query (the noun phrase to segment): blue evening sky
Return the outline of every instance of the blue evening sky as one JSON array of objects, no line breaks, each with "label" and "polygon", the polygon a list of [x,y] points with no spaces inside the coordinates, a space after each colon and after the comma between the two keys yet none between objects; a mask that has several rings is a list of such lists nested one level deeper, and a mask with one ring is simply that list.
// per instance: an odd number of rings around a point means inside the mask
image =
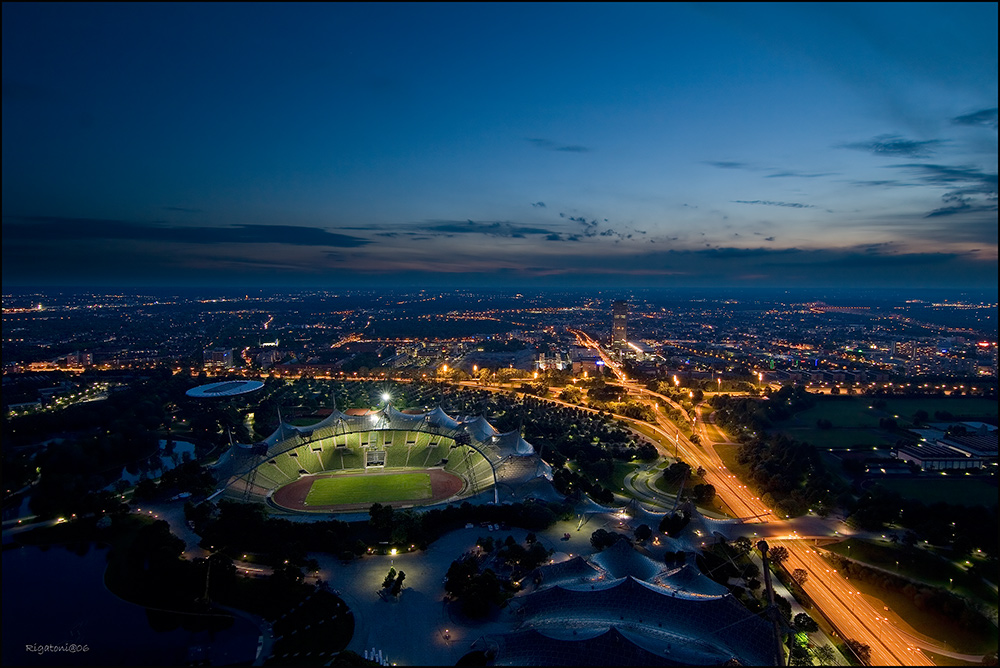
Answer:
[{"label": "blue evening sky", "polygon": [[997,268],[997,4],[299,4],[3,4],[3,284],[413,286],[827,286],[996,287]]}]

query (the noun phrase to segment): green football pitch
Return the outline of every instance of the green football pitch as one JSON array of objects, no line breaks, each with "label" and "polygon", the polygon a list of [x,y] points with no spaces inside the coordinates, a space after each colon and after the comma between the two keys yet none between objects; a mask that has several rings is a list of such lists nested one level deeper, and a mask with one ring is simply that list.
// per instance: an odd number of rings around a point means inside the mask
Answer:
[{"label": "green football pitch", "polygon": [[305,499],[305,506],[321,506],[357,503],[365,503],[405,501],[416,501],[431,498],[432,494],[430,475],[424,472],[382,475],[341,475],[315,479]]}]

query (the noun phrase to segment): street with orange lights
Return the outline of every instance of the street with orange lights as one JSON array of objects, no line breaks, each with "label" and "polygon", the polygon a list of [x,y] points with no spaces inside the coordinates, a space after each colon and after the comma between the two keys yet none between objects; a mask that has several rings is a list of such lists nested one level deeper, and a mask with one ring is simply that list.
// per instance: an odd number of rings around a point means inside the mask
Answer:
[{"label": "street with orange lights", "polygon": [[[714,442],[728,442],[719,428],[713,424],[711,430],[703,424],[698,431],[704,447],[695,446],[658,408],[671,401],[666,397],[650,391],[638,384],[630,383],[617,365],[608,357],[597,343],[581,332],[576,332],[581,343],[598,351],[607,366],[620,378],[622,383],[654,408],[657,429],[674,448],[676,453],[691,465],[705,469],[704,480],[715,487],[717,495],[736,517],[756,523],[757,534],[768,538],[773,545],[782,544],[790,556],[783,566],[788,572],[802,568],[808,575],[803,589],[842,638],[857,641],[870,647],[870,665],[935,665],[917,645],[941,651],[938,647],[902,632],[885,616],[885,610],[877,610],[843,577],[810,546],[807,539],[819,536],[819,532],[811,531],[813,536],[802,535],[785,519],[775,516],[753,491],[727,470],[714,449]],[[827,527],[822,537],[834,536],[833,522],[813,518],[811,525],[821,521]]]}]

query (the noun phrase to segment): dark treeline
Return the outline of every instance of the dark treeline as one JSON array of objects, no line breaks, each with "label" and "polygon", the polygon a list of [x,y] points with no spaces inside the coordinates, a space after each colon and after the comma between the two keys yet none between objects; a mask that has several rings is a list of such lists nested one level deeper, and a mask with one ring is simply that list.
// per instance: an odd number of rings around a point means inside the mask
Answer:
[{"label": "dark treeline", "polygon": [[815,447],[807,443],[797,441],[780,434],[768,434],[764,431],[773,424],[813,405],[815,399],[802,388],[786,386],[771,394],[769,401],[745,397],[717,396],[712,399],[716,421],[739,441],[737,456],[739,463],[748,469],[750,480],[760,493],[763,502],[781,514],[798,515],[810,510],[825,514],[834,507],[836,496],[835,481],[826,470]]},{"label": "dark treeline", "polygon": [[323,522],[300,523],[269,516],[261,505],[222,501],[216,510],[209,504],[187,506],[189,518],[194,521],[205,546],[211,549],[222,549],[233,555],[244,552],[252,552],[266,556],[268,562],[277,565],[287,561],[304,567],[307,563],[306,553],[315,551],[331,553],[346,561],[365,554],[369,548],[379,549],[384,544],[422,549],[447,532],[464,526],[468,523],[504,523],[534,531],[542,530],[572,511],[572,506],[538,502],[492,505],[474,505],[466,503],[421,512],[394,509],[389,505],[373,504],[368,522],[350,523],[334,520]]},{"label": "dark treeline", "polygon": [[911,599],[917,608],[942,613],[965,628],[981,633],[987,633],[991,626],[990,621],[977,606],[964,598],[941,588],[924,586],[910,581],[905,578],[880,570],[874,569],[835,554],[831,557],[839,572],[849,579],[863,581],[889,591],[899,592]]},{"label": "dark treeline", "polygon": [[874,490],[865,494],[851,506],[850,520],[861,529],[876,531],[890,524],[904,527],[914,534],[904,536],[904,542],[913,543],[919,538],[933,545],[950,547],[955,558],[964,558],[979,549],[995,560],[999,555],[997,526],[1000,522],[997,507],[976,506],[972,507],[942,503],[926,504],[920,500],[904,498],[898,493],[876,486]]}]

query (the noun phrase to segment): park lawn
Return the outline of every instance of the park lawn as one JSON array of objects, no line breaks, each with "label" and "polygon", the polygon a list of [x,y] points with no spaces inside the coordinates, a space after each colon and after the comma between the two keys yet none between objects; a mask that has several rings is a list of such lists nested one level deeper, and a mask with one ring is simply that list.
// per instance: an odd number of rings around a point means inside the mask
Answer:
[{"label": "park lawn", "polygon": [[878,567],[890,572],[937,587],[948,588],[958,594],[978,598],[996,607],[996,595],[990,587],[977,577],[970,575],[951,561],[926,550],[887,543],[883,544],[851,538],[847,540],[827,546],[826,549],[856,561]]},{"label": "park lawn", "polygon": [[892,415],[899,415],[901,419],[910,420],[919,409],[927,413],[931,422],[941,422],[933,416],[937,410],[951,413],[956,420],[963,420],[989,418],[997,419],[998,413],[998,405],[995,400],[973,397],[923,397],[919,398],[883,398],[886,403],[884,411]]},{"label": "park lawn", "polygon": [[360,503],[411,501],[427,499],[432,496],[430,476],[425,472],[384,475],[342,475],[315,479],[305,499],[305,506],[321,506]]},{"label": "park lawn", "polygon": [[622,490],[624,487],[624,479],[630,474],[639,468],[640,464],[629,462],[615,462],[612,477],[612,490]]},{"label": "park lawn", "polygon": [[814,406],[793,416],[780,424],[778,428],[805,427],[815,427],[817,420],[823,419],[828,420],[833,424],[834,428],[843,427],[863,428],[878,427],[880,418],[885,417],[885,413],[868,407],[872,405],[872,399],[868,398],[851,397],[840,399],[827,399],[819,398]]},{"label": "park lawn", "polygon": [[868,428],[834,428],[827,430],[805,427],[803,428],[782,428],[778,431],[795,440],[809,443],[821,449],[827,449],[840,450],[857,447],[867,449],[874,447],[884,448],[895,444],[888,433],[881,430]]},{"label": "park lawn", "polygon": [[737,454],[739,446],[735,444],[715,444],[714,449],[728,470],[739,477],[745,474],[745,468],[737,462]]},{"label": "park lawn", "polygon": [[944,476],[938,475],[918,478],[888,479],[879,480],[878,484],[888,490],[895,491],[905,498],[916,499],[928,504],[940,502],[972,506],[981,505],[992,507],[998,505],[997,485],[979,476],[952,475]]},{"label": "park lawn", "polygon": [[[681,488],[680,481],[668,481],[658,472],[653,481],[652,486],[661,493],[670,497],[676,497]],[[709,504],[697,504],[702,510],[712,512],[724,516],[733,516],[727,510],[718,496],[715,496]],[[704,484],[705,481],[701,478],[693,475],[684,483],[684,494],[690,498],[693,493],[693,488],[698,484]]]}]

